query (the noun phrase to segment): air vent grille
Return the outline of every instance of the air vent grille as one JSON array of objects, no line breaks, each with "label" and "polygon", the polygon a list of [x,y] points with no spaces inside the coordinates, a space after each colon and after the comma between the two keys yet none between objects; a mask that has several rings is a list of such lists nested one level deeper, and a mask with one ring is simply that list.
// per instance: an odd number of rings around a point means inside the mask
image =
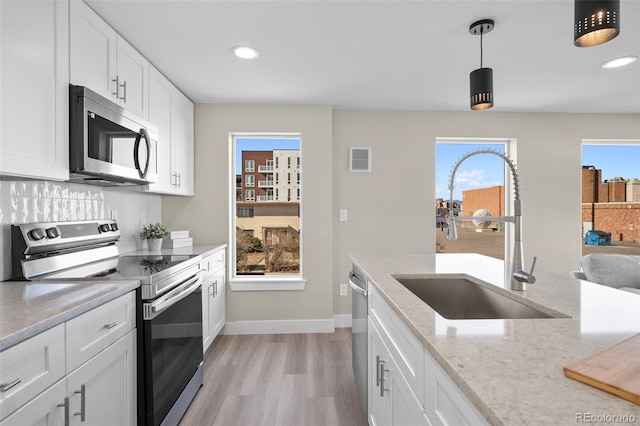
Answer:
[{"label": "air vent grille", "polygon": [[355,147],[351,147],[349,151],[349,172],[371,172],[371,148]]}]

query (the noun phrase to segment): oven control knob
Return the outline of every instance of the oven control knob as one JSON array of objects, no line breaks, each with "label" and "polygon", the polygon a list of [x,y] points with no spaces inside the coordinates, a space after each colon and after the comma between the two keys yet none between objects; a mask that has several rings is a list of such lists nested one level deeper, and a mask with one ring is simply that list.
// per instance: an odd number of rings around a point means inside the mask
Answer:
[{"label": "oven control knob", "polygon": [[110,224],[102,224],[100,225],[99,226],[99,231],[103,233],[105,232],[109,232],[111,229],[109,225]]},{"label": "oven control knob", "polygon": [[59,232],[58,228],[54,227],[50,227],[52,228],[47,228],[45,232],[46,232],[46,236],[49,238],[55,238],[59,236],[60,235]]},{"label": "oven control knob", "polygon": [[118,225],[116,223],[112,223],[110,226],[111,231],[117,231],[118,229]]},{"label": "oven control knob", "polygon": [[41,240],[45,237],[45,233],[43,229],[41,228],[36,228],[28,232],[29,237],[33,240],[37,241]]}]

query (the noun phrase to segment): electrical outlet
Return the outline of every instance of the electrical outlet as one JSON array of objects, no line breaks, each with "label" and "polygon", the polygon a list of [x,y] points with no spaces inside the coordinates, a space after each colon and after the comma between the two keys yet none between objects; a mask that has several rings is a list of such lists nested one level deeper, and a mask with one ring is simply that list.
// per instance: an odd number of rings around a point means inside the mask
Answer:
[{"label": "electrical outlet", "polygon": [[339,212],[339,217],[340,221],[347,221],[348,216],[347,215],[347,210],[345,209],[341,209]]},{"label": "electrical outlet", "polygon": [[347,296],[347,284],[340,284],[340,296]]}]

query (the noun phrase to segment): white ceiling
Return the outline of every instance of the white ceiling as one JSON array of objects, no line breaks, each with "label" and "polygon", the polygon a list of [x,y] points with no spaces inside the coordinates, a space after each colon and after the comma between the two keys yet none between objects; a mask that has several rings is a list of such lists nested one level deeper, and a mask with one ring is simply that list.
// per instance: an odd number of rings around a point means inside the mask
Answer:
[{"label": "white ceiling", "polygon": [[[480,18],[495,19],[495,29],[484,37],[484,66],[494,69],[495,107],[489,111],[529,112],[640,113],[640,60],[621,69],[605,70],[600,67],[604,61],[624,55],[640,55],[640,0],[621,0],[621,33],[616,39],[599,46],[581,49],[573,45],[573,0],[367,1],[292,1],[138,0],[87,0],[88,4],[144,55],[190,98],[196,103],[257,103],[333,105],[338,108],[450,111],[469,111],[469,73],[480,66],[480,37],[469,34],[469,25]],[[257,48],[261,55],[251,62],[233,57],[231,47],[245,44]]]}]

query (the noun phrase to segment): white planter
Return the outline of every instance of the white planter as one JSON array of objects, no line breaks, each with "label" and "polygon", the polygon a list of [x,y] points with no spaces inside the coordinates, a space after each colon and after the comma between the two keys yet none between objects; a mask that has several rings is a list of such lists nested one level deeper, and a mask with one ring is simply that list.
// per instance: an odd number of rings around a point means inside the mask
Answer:
[{"label": "white planter", "polygon": [[159,239],[148,239],[147,242],[149,251],[157,251],[161,250],[162,244],[163,239],[161,238]]}]

